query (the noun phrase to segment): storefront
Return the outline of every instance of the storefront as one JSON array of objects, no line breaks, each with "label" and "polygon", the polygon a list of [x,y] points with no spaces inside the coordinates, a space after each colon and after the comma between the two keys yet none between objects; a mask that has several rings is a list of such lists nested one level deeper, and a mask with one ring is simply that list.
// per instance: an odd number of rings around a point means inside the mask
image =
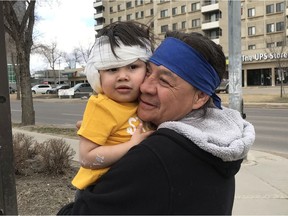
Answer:
[{"label": "storefront", "polygon": [[256,53],[258,54],[247,56],[249,55],[242,55],[242,67],[243,85],[244,87],[251,86],[270,86],[281,85],[281,80],[283,83],[283,85],[288,85],[288,53]]}]

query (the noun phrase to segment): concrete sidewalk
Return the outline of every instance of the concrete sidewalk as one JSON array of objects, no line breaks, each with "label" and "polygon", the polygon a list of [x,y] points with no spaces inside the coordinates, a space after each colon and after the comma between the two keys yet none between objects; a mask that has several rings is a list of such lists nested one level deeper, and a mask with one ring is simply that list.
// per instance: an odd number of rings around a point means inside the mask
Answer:
[{"label": "concrete sidewalk", "polygon": [[[236,176],[236,191],[233,215],[288,215],[288,159],[275,155],[269,153],[251,150],[248,155],[247,159],[243,162],[241,170]],[[60,136],[44,134],[22,130],[13,127],[13,133],[23,133],[31,136],[36,140],[40,142],[53,138],[63,138],[76,152],[73,160],[78,161],[78,140],[76,139],[65,138]]]}]

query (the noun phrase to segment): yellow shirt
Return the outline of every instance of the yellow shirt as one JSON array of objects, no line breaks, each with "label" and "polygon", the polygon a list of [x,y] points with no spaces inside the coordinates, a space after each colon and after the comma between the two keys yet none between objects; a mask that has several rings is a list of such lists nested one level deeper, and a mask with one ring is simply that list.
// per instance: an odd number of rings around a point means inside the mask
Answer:
[{"label": "yellow shirt", "polygon": [[[137,126],[139,125],[140,121],[136,114],[137,108],[138,103],[118,103],[110,99],[106,95],[101,94],[90,96],[85,110],[81,127],[78,132],[78,134],[100,145],[111,145],[120,144],[129,141]],[[93,183],[102,175],[107,172],[109,168],[99,169],[88,169],[81,167],[76,175],[72,181],[72,184],[79,189],[83,189]]]}]

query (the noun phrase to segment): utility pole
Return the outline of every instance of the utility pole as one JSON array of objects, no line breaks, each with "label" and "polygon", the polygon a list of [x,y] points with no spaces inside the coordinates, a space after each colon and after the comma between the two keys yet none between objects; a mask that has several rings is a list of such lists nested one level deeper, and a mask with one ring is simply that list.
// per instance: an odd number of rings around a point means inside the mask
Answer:
[{"label": "utility pole", "polygon": [[0,75],[1,79],[0,92],[0,110],[1,114],[0,123],[0,215],[18,215],[17,205],[17,201],[14,168],[13,157],[13,148],[12,135],[11,118],[10,103],[8,79],[7,62],[6,56],[5,37],[4,25],[3,8],[3,3],[4,2],[0,1]]},{"label": "utility pole", "polygon": [[228,67],[229,73],[229,107],[233,109],[238,110],[244,118],[243,108],[242,89],[242,72],[241,49],[241,0],[228,0],[228,31],[229,37],[228,35],[229,41],[229,63]]}]

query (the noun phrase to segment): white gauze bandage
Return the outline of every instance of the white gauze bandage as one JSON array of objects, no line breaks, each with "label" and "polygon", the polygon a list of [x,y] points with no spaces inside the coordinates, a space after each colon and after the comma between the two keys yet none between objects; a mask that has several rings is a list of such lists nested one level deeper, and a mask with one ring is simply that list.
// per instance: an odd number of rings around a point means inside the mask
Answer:
[{"label": "white gauze bandage", "polygon": [[139,59],[146,62],[152,54],[150,42],[147,39],[143,38],[143,42],[147,45],[145,48],[138,46],[127,46],[123,44],[120,40],[118,40],[119,48],[117,45],[114,49],[115,53],[116,53],[117,57],[115,57],[112,51],[110,45],[108,36],[102,36],[97,38],[95,42],[94,46],[91,52],[86,66],[84,72],[89,83],[94,91],[98,93],[102,93],[101,83],[100,78],[99,70],[105,70],[113,68],[117,68],[125,66],[131,64]]}]

